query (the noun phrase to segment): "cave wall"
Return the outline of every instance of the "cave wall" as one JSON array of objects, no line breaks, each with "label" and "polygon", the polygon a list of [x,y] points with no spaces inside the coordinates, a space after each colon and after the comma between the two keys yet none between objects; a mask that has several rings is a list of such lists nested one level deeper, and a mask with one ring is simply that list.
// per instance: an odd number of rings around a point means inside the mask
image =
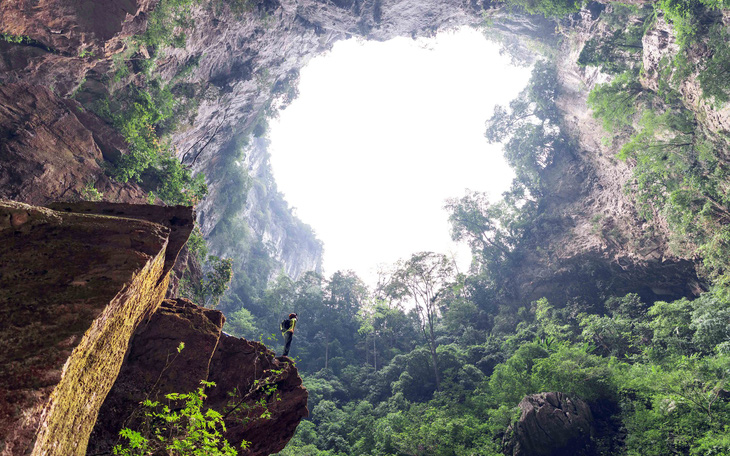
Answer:
[{"label": "cave wall", "polygon": [[[212,234],[232,201],[223,176],[222,154],[238,149],[243,139],[262,127],[262,120],[290,98],[290,88],[296,85],[298,70],[312,57],[328,50],[335,41],[355,36],[378,40],[401,36],[418,36],[461,25],[479,23],[482,9],[493,17],[496,34],[528,54],[531,50],[516,37],[526,36],[554,48],[563,93],[557,103],[563,113],[562,126],[578,144],[575,153],[562,158],[545,173],[554,191],[547,199],[547,211],[564,229],[548,233],[541,247],[551,255],[535,254],[526,259],[519,288],[522,299],[530,299],[550,285],[550,278],[579,263],[579,269],[603,271],[601,281],[619,271],[621,277],[633,277],[623,289],[640,288],[661,297],[698,292],[701,287],[692,273],[692,258],[680,258],[669,249],[667,228],[659,222],[650,226],[642,221],[623,189],[631,174],[631,165],[615,160],[613,151],[602,142],[601,127],[584,103],[591,88],[609,78],[594,68],[579,68],[575,62],[586,40],[603,32],[599,13],[607,6],[594,3],[561,23],[520,15],[507,15],[491,2],[455,2],[443,0],[382,0],[327,2],[315,0],[300,2],[269,0],[257,2],[252,10],[237,14],[221,1],[194,7],[191,17],[195,23],[184,48],[169,48],[158,62],[154,73],[164,81],[170,81],[195,58],[197,63],[187,81],[201,85],[202,98],[192,121],[171,136],[182,162],[206,176],[211,194],[197,206],[204,234]],[[112,57],[124,48],[124,39],[143,30],[153,4],[134,0],[103,13],[93,8],[77,9],[49,0],[42,5],[60,10],[58,17],[28,11],[27,2],[3,3],[0,32],[27,35],[34,42],[22,44],[0,43],[0,81],[7,84],[21,81],[44,86],[9,87],[7,101],[28,107],[6,115],[7,144],[30,143],[20,125],[49,124],[49,132],[56,128],[50,119],[36,120],[30,113],[37,103],[64,104],[63,119],[76,117],[91,134],[83,133],[93,153],[78,161],[90,164],[109,154],[124,153],[124,149],[95,131],[93,114],[82,120],[65,99],[81,87],[76,97],[81,101],[106,95],[103,82],[112,70]],[[241,216],[292,274],[315,267],[321,253],[315,243],[292,244],[273,219],[265,228],[251,215],[264,209],[256,204],[267,199],[253,192]],[[651,73],[660,57],[673,49],[671,30],[660,18],[645,39],[644,64],[648,71],[647,87],[651,87]],[[687,103],[701,113],[709,128],[726,129],[728,107],[716,111],[697,97],[696,83],[690,78],[683,93]],[[77,182],[70,193],[81,194],[77,177],[82,171],[59,177],[47,170],[65,167],[24,165],[23,175],[33,173],[48,177],[42,182],[54,196],[68,191],[57,182]],[[0,168],[7,197],[32,198],[30,185],[12,173],[13,163]],[[264,154],[259,153],[260,145],[255,144],[248,165],[253,173]],[[114,189],[108,191],[123,198],[139,198],[138,189]],[[68,138],[50,138],[39,150],[46,150]],[[28,101],[12,92],[41,93]],[[88,168],[94,177],[104,180],[98,168]],[[552,32],[564,34],[560,43]],[[48,164],[47,158],[32,159]],[[579,276],[591,282],[590,274]]]}]

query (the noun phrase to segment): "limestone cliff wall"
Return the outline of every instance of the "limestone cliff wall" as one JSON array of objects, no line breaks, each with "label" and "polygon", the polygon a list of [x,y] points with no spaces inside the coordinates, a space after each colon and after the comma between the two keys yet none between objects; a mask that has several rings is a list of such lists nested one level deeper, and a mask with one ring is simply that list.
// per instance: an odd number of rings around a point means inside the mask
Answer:
[{"label": "limestone cliff wall", "polygon": [[[612,4],[606,4],[593,3],[561,24],[562,41],[549,58],[555,62],[558,72],[560,91],[556,104],[561,113],[561,126],[574,143],[572,149],[561,154],[542,174],[548,192],[544,202],[544,226],[534,227],[540,241],[523,261],[516,286],[521,301],[547,296],[559,303],[577,298],[589,302],[607,295],[637,292],[648,300],[697,295],[704,286],[694,270],[694,257],[683,257],[671,249],[669,229],[659,213],[650,223],[637,213],[632,195],[625,190],[633,177],[632,163],[616,159],[617,147],[611,144],[601,122],[594,118],[587,102],[588,94],[598,84],[610,81],[611,76],[592,66],[578,66],[578,57],[587,41],[607,35],[602,15],[611,12]],[[677,52],[672,30],[660,16],[644,38],[643,67],[646,74],[644,85],[651,90],[655,90],[660,58]],[[722,133],[725,107],[716,109],[690,95],[697,92],[696,82],[692,77],[683,83],[686,105],[695,111],[710,129]]]},{"label": "limestone cliff wall", "polygon": [[[211,251],[216,255],[236,259],[235,267],[240,267],[250,254],[251,244],[254,240],[260,241],[277,265],[270,269],[274,278],[283,270],[290,277],[295,280],[308,271],[321,272],[323,247],[311,228],[299,220],[292,212],[282,194],[278,191],[271,167],[268,150],[268,140],[264,138],[253,138],[242,160],[234,165],[246,170],[248,181],[246,200],[239,210],[233,211],[224,204],[218,204],[220,200],[228,201],[229,196],[221,194],[231,190],[220,186],[213,187],[211,196],[199,205],[201,228],[210,242]],[[226,216],[230,218],[226,224],[238,227],[237,235],[233,237],[216,229],[218,221]]]}]

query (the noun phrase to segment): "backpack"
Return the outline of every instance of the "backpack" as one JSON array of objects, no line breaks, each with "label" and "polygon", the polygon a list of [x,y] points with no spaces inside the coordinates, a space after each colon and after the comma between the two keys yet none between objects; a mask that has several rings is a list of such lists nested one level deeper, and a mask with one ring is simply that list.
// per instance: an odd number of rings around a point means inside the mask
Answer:
[{"label": "backpack", "polygon": [[280,328],[281,332],[285,332],[286,331],[290,328],[291,324],[291,320],[289,319],[284,319],[280,324]]}]

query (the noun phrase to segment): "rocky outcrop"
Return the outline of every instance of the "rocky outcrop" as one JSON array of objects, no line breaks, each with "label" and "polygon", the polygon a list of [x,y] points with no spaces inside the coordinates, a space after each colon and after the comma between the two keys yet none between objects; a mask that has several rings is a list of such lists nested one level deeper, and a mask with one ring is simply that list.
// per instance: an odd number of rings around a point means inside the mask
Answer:
[{"label": "rocky outcrop", "polygon": [[[164,225],[170,229],[163,273],[169,276],[170,285],[167,292],[168,296],[177,294],[179,279],[182,275],[177,269],[186,263],[188,252],[186,244],[194,224],[195,217],[194,212],[183,206],[163,206],[128,204],[123,203],[67,202],[55,202],[46,206],[57,211],[90,214],[96,214],[117,217],[146,220]],[[169,274],[174,267],[176,273]]]},{"label": "rocky outcrop", "polygon": [[60,99],[45,87],[23,83],[0,84],[0,197],[38,205],[44,205],[53,201],[88,199],[90,191],[106,200],[133,203],[146,203],[145,192],[135,185],[113,181],[106,176],[102,166],[106,160],[114,160],[125,147],[123,139],[119,134],[95,116],[87,112],[75,101]]},{"label": "rocky outcrop", "polygon": [[527,396],[519,404],[521,415],[519,421],[508,429],[504,447],[505,454],[512,456],[561,456],[565,455],[582,456],[592,454],[590,446],[593,423],[593,419],[590,407],[583,400],[571,398],[560,392],[549,392]]},{"label": "rocky outcrop", "polygon": [[[144,417],[139,403],[145,399],[165,401],[164,395],[173,392],[190,392],[198,388],[201,380],[214,382],[216,386],[208,389],[205,405],[221,412],[225,418],[227,430],[225,437],[237,449],[244,440],[249,442],[248,449],[239,451],[241,455],[266,455],[280,451],[292,436],[300,420],[306,415],[307,392],[292,363],[286,358],[278,358],[262,344],[232,337],[222,332],[224,318],[220,311],[199,308],[186,299],[166,300],[157,312],[140,326],[136,332],[120,375],[104,403],[90,440],[87,455],[110,454],[113,446],[119,442],[118,431],[126,426],[135,430]],[[184,348],[178,352],[179,343],[184,343]]]},{"label": "rocky outcrop", "polygon": [[[192,392],[203,379],[220,385],[210,391],[209,406],[226,412],[227,438],[237,446],[244,440],[251,441],[249,455],[268,454],[282,449],[306,412],[307,394],[294,366],[287,358],[277,359],[263,344],[237,339],[222,333],[223,317],[220,312],[200,308],[186,300],[166,301],[158,311],[168,286],[170,272],[191,231],[194,216],[190,208],[104,203],[54,203],[51,209],[2,200],[0,206],[0,349],[0,452],[3,456],[29,454],[68,456],[86,454],[88,437],[94,428],[90,454],[115,444],[118,430],[132,422],[140,400],[170,392]],[[235,410],[226,409],[234,398],[239,402]],[[181,341],[187,346],[179,353],[175,350]],[[269,419],[260,419],[265,410]]]},{"label": "rocky outcrop", "polygon": [[[118,212],[119,206],[100,203],[76,213],[69,207],[59,211],[4,200],[0,205],[0,330],[0,433],[3,437],[0,451],[1,455],[40,454],[67,456],[85,454],[86,443],[104,398],[115,380],[134,329],[143,318],[152,314],[161,301],[168,286],[168,268],[191,229],[192,214],[190,208],[145,208],[136,219],[98,214]],[[187,220],[187,226],[181,228],[174,220]],[[176,234],[171,242],[171,226],[175,226]],[[133,207],[127,206],[123,212],[135,212]]]},{"label": "rocky outcrop", "polygon": [[[659,87],[660,72],[663,66],[668,66],[668,62],[678,54],[680,49],[671,25],[660,15],[653,24],[652,28],[648,30],[643,39],[643,67],[645,71],[641,82],[648,90],[657,91]],[[708,133],[716,135],[718,139],[727,141],[727,135],[730,130],[730,103],[725,103],[720,106],[716,106],[711,99],[704,98],[698,78],[699,73],[694,73],[680,81],[678,89],[682,96],[684,104],[697,115],[697,120],[703,124]],[[689,50],[689,60],[695,63],[709,60],[712,56],[708,48],[700,43]],[[705,22],[723,24],[727,27],[730,25],[730,18],[723,19],[720,12],[708,12]]]}]

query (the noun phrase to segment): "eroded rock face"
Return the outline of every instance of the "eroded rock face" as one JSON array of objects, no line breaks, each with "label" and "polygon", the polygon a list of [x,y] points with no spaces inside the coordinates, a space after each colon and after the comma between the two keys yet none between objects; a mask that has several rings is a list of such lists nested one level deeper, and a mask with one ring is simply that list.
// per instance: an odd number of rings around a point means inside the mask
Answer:
[{"label": "eroded rock face", "polygon": [[[666,62],[676,56],[680,49],[671,26],[660,14],[651,28],[647,32],[642,40],[643,48],[643,66],[645,73],[641,83],[650,90],[657,91],[659,87],[660,72],[663,66],[668,66]],[[681,81],[679,89],[686,107],[696,113],[698,121],[706,127],[707,132],[727,141],[727,134],[730,130],[730,103],[725,103],[720,106],[715,106],[713,100],[709,100],[703,97],[701,85],[698,80],[699,73],[693,73]],[[688,56],[689,60],[695,63],[712,59],[711,51],[701,44],[689,49]],[[720,12],[708,12],[704,22],[722,24],[726,27],[730,26],[730,18],[724,18]]]},{"label": "eroded rock face", "polygon": [[[3,200],[0,205],[0,369],[0,455],[40,454],[66,456],[85,454],[87,440],[103,400],[116,378],[133,331],[145,315],[150,315],[160,303],[168,287],[166,259],[177,255],[169,244],[171,227],[155,222],[164,221],[164,208],[148,209],[154,222],[143,219],[122,218],[89,213],[103,211],[104,205],[84,213],[62,212]],[[180,219],[192,221],[191,208],[170,208]]]},{"label": "eroded rock face", "polygon": [[[281,451],[292,437],[299,422],[308,415],[307,403],[308,393],[304,387],[296,369],[290,359],[285,357],[274,358],[274,353],[267,349],[263,344],[233,337],[223,333],[210,367],[210,379],[218,385],[210,394],[209,399],[211,407],[221,410],[230,410],[231,398],[237,404],[242,403],[241,407],[235,409],[226,420],[227,431],[226,435],[230,442],[237,444],[244,440],[250,442],[249,450],[238,453],[247,456],[263,456]],[[261,419],[261,414],[266,411],[270,414],[270,419]],[[263,399],[267,408],[255,405]],[[230,391],[239,391],[238,395],[228,396]]]},{"label": "eroded rock face", "polygon": [[79,104],[71,100],[62,100],[43,86],[15,83],[0,85],[0,198],[6,198],[37,205],[44,205],[50,202],[84,198],[85,187],[93,187],[102,193],[106,199],[135,203],[146,203],[145,192],[135,185],[113,181],[106,176],[101,165],[107,160],[119,155],[125,146],[121,136],[91,113],[85,112]]},{"label": "eroded rock face", "polygon": [[75,202],[55,202],[46,206],[57,211],[90,214],[95,214],[116,217],[146,220],[164,225],[170,229],[163,272],[166,276],[174,267],[176,274],[171,274],[169,278],[170,284],[167,295],[176,295],[179,279],[182,275],[182,271],[177,270],[185,265],[188,252],[186,247],[186,243],[193,229],[195,218],[195,213],[185,206],[162,206],[119,203]]},{"label": "eroded rock face", "polygon": [[[299,421],[306,415],[307,392],[293,364],[284,358],[278,359],[262,344],[232,337],[222,332],[224,317],[219,311],[200,308],[185,299],[165,300],[159,310],[136,331],[123,367],[99,414],[99,418],[89,443],[88,455],[110,453],[113,446],[119,442],[118,431],[124,427],[134,428],[140,423],[141,413],[139,403],[146,398],[164,401],[164,395],[173,392],[187,393],[198,388],[201,380],[212,381],[217,385],[209,390],[206,405],[224,413],[227,430],[225,437],[237,449],[243,440],[250,442],[249,449],[238,453],[244,455],[266,455],[280,451],[293,435]],[[258,405],[263,398],[270,417],[260,418],[265,409]],[[186,347],[178,352],[181,341]]]},{"label": "eroded rock face", "polygon": [[583,401],[579,399],[573,399],[560,392],[550,392],[527,396],[520,403],[521,416],[518,422],[507,430],[508,437],[505,442],[505,454],[513,456],[562,456],[567,455],[580,456],[590,454],[590,440],[593,424],[593,417],[589,406]]},{"label": "eroded rock face", "polygon": [[153,6],[154,0],[82,0],[73,2],[54,0],[19,0],[0,2],[0,32],[13,36],[29,38],[31,42],[24,42],[20,46],[0,40],[0,71],[4,82],[24,82],[52,87],[59,95],[67,96],[76,89],[89,72],[110,70],[106,59],[123,50],[125,39],[144,30],[146,23],[146,13]]}]

